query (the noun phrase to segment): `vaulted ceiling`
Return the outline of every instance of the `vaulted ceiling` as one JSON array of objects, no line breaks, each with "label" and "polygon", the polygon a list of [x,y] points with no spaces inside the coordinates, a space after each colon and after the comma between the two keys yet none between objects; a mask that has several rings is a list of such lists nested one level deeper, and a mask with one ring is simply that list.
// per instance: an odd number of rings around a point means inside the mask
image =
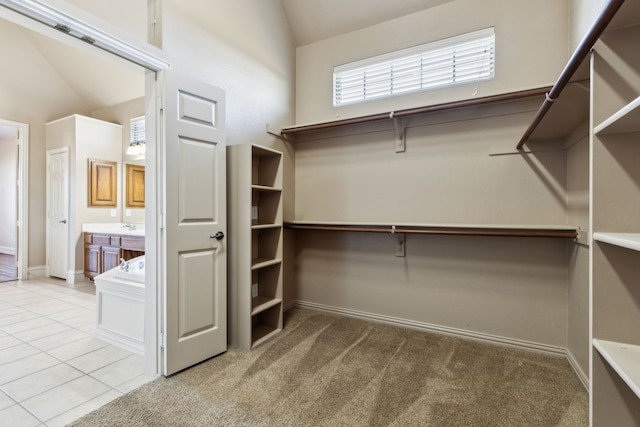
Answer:
[{"label": "vaulted ceiling", "polygon": [[[110,106],[136,98],[144,96],[144,76],[142,72],[75,48],[24,28],[19,27],[0,19],[0,27],[8,31],[21,32],[20,42],[27,44],[25,51],[37,51],[43,61],[48,62],[46,80],[54,79],[60,86],[64,85],[69,88],[70,95],[84,103],[86,110],[90,111]],[[454,0],[279,0],[290,26],[295,45],[300,46],[340,35],[446,3]],[[135,31],[146,24],[146,16],[140,16],[134,20],[127,21],[130,26],[137,22]],[[82,0],[67,0],[81,8]],[[95,13],[114,13],[110,8]],[[138,8],[138,14],[143,15],[147,10]],[[109,16],[97,16],[107,20]],[[8,26],[14,26],[9,31]],[[40,70],[42,75],[46,70]]]},{"label": "vaulted ceiling", "polygon": [[454,0],[303,0],[280,0],[281,4],[289,22],[296,46],[301,46],[354,31],[444,4]]}]

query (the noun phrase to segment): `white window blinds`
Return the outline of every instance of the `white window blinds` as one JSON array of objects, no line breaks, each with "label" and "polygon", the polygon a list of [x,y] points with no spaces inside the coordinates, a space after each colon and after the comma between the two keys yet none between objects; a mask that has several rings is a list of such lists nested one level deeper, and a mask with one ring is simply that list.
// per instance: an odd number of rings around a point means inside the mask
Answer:
[{"label": "white window blinds", "polygon": [[334,106],[363,101],[386,96],[406,93],[493,78],[495,73],[495,40],[494,27],[482,30],[350,63],[334,67]]},{"label": "white window blinds", "polygon": [[145,133],[145,116],[139,116],[141,117],[132,118],[130,122],[130,143],[135,144],[144,143],[146,138]]}]

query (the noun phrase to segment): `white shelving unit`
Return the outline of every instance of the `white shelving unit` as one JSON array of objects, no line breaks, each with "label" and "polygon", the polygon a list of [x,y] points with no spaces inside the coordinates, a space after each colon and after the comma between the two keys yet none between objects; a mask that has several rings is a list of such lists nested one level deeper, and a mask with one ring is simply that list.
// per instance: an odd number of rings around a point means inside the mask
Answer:
[{"label": "white shelving unit", "polygon": [[236,345],[245,350],[249,350],[271,338],[282,330],[283,323],[282,282],[282,248],[283,244],[282,199],[282,153],[266,147],[249,144],[229,147],[228,154],[229,195],[230,251],[230,330],[231,344]]},{"label": "white shelving unit", "polygon": [[592,168],[592,213],[591,217],[594,242],[591,255],[592,306],[591,422],[593,426],[640,426],[640,195],[640,168],[636,165],[640,154],[640,58],[637,54],[640,37],[640,16],[624,9],[626,5],[637,11],[633,2],[626,2],[618,13],[626,20],[624,27],[613,26],[604,33],[596,45],[592,65],[592,83],[593,127],[591,152]]},{"label": "white shelving unit", "polygon": [[640,398],[640,346],[602,340],[594,339],[592,344],[600,354],[609,364],[636,395]]}]

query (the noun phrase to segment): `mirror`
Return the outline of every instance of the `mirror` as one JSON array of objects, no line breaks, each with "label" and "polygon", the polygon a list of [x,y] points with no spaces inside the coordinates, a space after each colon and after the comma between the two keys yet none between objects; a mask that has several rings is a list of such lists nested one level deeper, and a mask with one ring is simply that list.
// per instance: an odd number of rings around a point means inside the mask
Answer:
[{"label": "mirror", "polygon": [[122,222],[129,223],[144,223],[145,219],[145,182],[144,178],[145,172],[144,159],[137,161],[124,162],[123,167],[123,171],[122,197],[123,201]]},{"label": "mirror", "polygon": [[126,195],[125,208],[145,208],[145,167],[141,165],[129,163],[126,166]]}]

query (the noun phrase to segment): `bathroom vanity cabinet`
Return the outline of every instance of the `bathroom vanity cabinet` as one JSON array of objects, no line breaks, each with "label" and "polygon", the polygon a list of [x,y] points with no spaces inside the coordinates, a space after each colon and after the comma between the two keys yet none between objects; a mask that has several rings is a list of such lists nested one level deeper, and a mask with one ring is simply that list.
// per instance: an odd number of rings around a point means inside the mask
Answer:
[{"label": "bathroom vanity cabinet", "polygon": [[96,276],[115,267],[119,264],[121,258],[128,260],[144,254],[145,248],[145,236],[139,236],[101,233],[84,232],[84,273],[85,277],[92,279]]}]

